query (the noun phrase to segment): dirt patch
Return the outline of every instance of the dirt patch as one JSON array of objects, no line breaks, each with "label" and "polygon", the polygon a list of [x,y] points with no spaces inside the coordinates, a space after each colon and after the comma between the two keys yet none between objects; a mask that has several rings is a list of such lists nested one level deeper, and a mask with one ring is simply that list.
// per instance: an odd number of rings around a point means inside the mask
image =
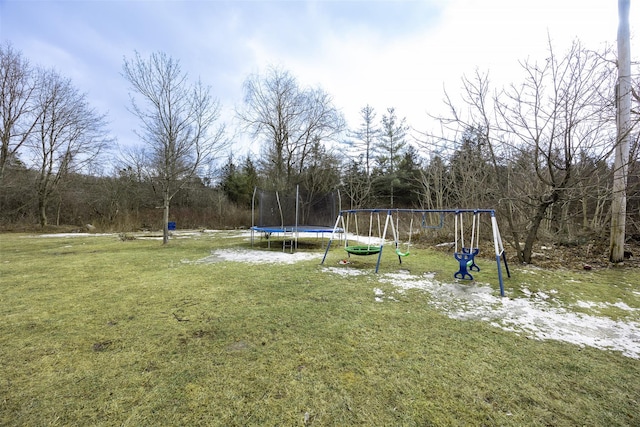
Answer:
[{"label": "dirt patch", "polygon": [[[571,243],[539,243],[534,246],[532,253],[532,265],[543,268],[548,269],[590,270],[610,268],[640,268],[640,242],[632,239],[625,244],[625,259],[623,263],[615,265],[609,262],[609,242],[592,240],[591,241]],[[493,244],[489,242],[481,242],[479,258],[495,260]],[[448,253],[453,257],[454,243],[441,243],[423,246]],[[515,265],[519,264],[515,250],[511,247],[505,247],[505,253],[510,264]]]},{"label": "dirt patch", "polygon": [[105,341],[97,342],[92,345],[92,350],[95,352],[101,352],[105,351],[109,349],[113,343],[113,341],[107,340]]},{"label": "dirt patch", "polygon": [[[590,242],[580,245],[561,244],[549,245],[542,244],[537,246],[533,258],[533,264],[542,267],[552,269],[566,268],[574,270],[610,268],[614,266],[609,260],[609,249],[608,242]],[[640,267],[640,246],[635,242],[631,242],[625,245],[625,259],[623,263],[616,265],[616,268],[636,268]]]}]

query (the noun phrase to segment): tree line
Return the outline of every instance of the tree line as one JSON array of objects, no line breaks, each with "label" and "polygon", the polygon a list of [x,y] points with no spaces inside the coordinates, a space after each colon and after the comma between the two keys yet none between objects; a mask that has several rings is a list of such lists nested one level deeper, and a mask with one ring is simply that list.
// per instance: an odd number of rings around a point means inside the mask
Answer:
[{"label": "tree line", "polygon": [[[592,52],[575,41],[566,52],[557,53],[550,42],[546,59],[521,61],[523,79],[505,87],[493,87],[489,73],[478,72],[462,78],[462,91],[444,96],[448,112],[432,119],[439,124],[437,132],[414,129],[392,106],[381,112],[366,104],[361,110],[359,124],[350,128],[330,95],[320,87],[304,87],[289,71],[274,66],[245,78],[243,104],[234,112],[242,125],[241,132],[260,148],[249,154],[235,154],[235,139],[220,121],[220,105],[204,82],[190,82],[177,60],[159,52],[144,58],[137,53],[124,60],[122,74],[130,86],[131,112],[137,117],[139,145],[116,153],[105,150],[114,143],[108,137],[106,117],[93,109],[71,81],[50,70],[35,67],[7,42],[0,47],[1,94],[0,219],[4,227],[92,224],[103,229],[124,231],[141,228],[162,228],[167,242],[167,223],[171,218],[185,227],[238,227],[250,225],[251,198],[255,187],[288,192],[297,185],[317,194],[340,190],[343,208],[379,207],[436,209],[455,208],[496,208],[505,240],[514,248],[520,261],[530,262],[534,245],[541,237],[570,244],[593,238],[604,239],[610,225],[614,166],[611,158],[616,142],[617,66],[612,51]],[[627,175],[627,237],[640,235],[640,180],[638,158],[638,90],[634,90]],[[98,173],[97,164],[113,164],[111,173]]]}]

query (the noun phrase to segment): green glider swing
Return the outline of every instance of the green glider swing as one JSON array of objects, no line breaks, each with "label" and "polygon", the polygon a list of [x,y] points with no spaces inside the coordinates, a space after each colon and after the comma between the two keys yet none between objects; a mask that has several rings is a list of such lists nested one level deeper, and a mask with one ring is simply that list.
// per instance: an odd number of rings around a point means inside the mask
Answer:
[{"label": "green glider swing", "polygon": [[[372,232],[373,220],[373,212],[370,213],[369,236],[369,244],[365,245],[348,245],[344,247],[344,250],[350,255],[364,256],[378,254],[381,250],[381,245],[371,245]],[[356,230],[356,236],[358,233],[358,227],[357,216],[354,215],[355,224]],[[380,230],[380,218],[378,212],[378,227]],[[347,224],[347,230],[348,228],[348,222]]]},{"label": "green glider swing", "polygon": [[362,245],[353,245],[351,246],[346,246],[345,251],[352,255],[364,256],[377,254],[381,251],[379,246]]}]

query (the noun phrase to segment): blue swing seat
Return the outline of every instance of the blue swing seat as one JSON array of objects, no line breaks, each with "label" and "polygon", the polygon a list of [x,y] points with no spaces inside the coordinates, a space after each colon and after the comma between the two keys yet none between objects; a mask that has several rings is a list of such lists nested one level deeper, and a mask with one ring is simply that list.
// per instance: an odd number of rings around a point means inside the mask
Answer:
[{"label": "blue swing seat", "polygon": [[474,264],[474,258],[478,253],[480,249],[475,249],[468,252],[457,253],[459,252],[454,253],[455,259],[459,261],[459,271],[454,274],[454,278],[465,280],[474,280],[473,276],[469,273],[468,268],[471,268]]}]

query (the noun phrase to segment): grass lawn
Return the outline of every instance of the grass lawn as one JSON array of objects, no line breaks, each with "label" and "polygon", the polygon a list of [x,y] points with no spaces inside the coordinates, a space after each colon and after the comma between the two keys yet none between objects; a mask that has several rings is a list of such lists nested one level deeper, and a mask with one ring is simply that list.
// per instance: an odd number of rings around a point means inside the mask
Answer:
[{"label": "grass lawn", "polygon": [[[416,289],[398,290],[393,282],[373,273],[376,257],[360,257],[348,266],[337,265],[345,255],[341,248],[332,249],[324,266],[319,265],[323,249],[307,249],[300,251],[321,256],[293,263],[253,263],[228,261],[200,262],[216,250],[250,249],[247,240],[236,233],[219,232],[174,239],[164,248],[157,239],[121,241],[118,236],[38,237],[22,234],[0,234],[0,425],[13,426],[153,426],[157,425],[386,426],[481,426],[640,426],[640,360],[622,353],[554,340],[533,339],[527,334],[505,330],[483,319],[454,319],[435,302],[434,294]],[[640,319],[640,272],[631,269],[582,272],[527,270],[512,265],[512,279],[504,279],[509,301],[552,293],[551,305],[638,326]],[[444,282],[456,270],[456,261],[439,252],[413,249],[400,268],[394,256],[383,257],[380,273],[403,270],[420,277],[427,273]],[[498,296],[494,263],[482,260],[483,276]],[[337,268],[348,268],[362,274],[335,274]]]}]

